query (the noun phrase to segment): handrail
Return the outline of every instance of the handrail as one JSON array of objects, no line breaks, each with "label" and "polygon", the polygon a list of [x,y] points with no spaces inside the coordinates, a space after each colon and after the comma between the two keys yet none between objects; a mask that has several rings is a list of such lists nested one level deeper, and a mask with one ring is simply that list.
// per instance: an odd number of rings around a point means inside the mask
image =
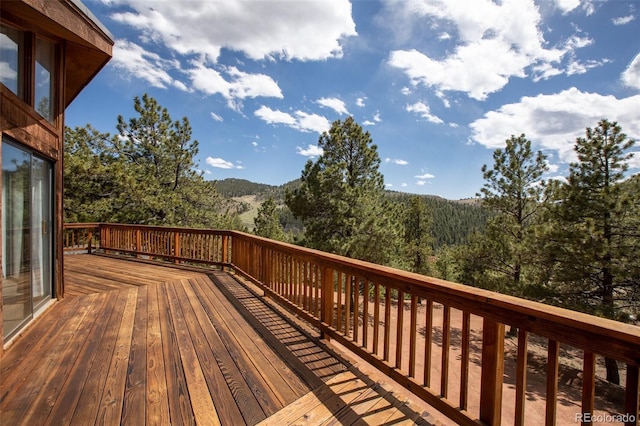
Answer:
[{"label": "handrail", "polygon": [[[547,338],[546,424],[556,423],[560,343],[583,351],[583,381],[581,413],[594,413],[596,355],[612,358],[626,364],[625,402],[626,424],[635,424],[638,416],[640,349],[640,328],[635,326],[433,278],[234,231],[112,224],[99,224],[101,250],[182,262],[230,267],[263,288],[268,296],[320,329],[325,337],[334,339],[458,423],[463,424],[499,424],[504,416],[513,416],[515,424],[524,424],[528,352],[527,345],[531,334]],[[518,327],[514,413],[502,413],[505,340],[505,325]],[[482,364],[478,395],[470,381],[469,367],[477,363]],[[473,336],[474,326],[481,322],[481,335]],[[475,398],[478,408],[476,412],[470,411],[470,400]],[[64,226],[70,230],[83,229],[81,225]],[[454,337],[459,341],[459,351],[451,344]],[[442,313],[440,322],[435,323],[436,311]],[[455,380],[452,373],[455,367],[460,368]],[[478,352],[472,349],[481,340]]]}]

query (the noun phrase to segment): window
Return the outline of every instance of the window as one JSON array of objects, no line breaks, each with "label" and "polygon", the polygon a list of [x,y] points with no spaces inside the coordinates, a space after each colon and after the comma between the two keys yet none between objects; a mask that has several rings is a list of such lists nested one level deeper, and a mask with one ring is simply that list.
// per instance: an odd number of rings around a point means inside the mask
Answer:
[{"label": "window", "polygon": [[51,42],[38,38],[36,42],[35,82],[35,92],[34,109],[49,121],[53,121],[54,116],[55,84],[55,44]]},{"label": "window", "polygon": [[0,82],[21,98],[24,98],[24,73],[23,69],[24,59],[24,33],[8,27],[0,25]]},{"label": "window", "polygon": [[28,104],[37,112],[52,123],[56,115],[57,87],[57,46],[54,42],[37,37],[33,33],[21,31],[4,25],[0,25],[0,82]]}]

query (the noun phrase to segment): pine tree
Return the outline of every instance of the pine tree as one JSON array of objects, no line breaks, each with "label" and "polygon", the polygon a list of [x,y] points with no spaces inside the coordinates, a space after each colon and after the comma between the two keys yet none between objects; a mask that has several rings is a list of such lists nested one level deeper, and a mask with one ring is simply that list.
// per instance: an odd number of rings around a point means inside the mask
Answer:
[{"label": "pine tree", "polygon": [[66,222],[104,222],[113,221],[114,211],[113,201],[123,190],[126,173],[124,165],[109,149],[112,143],[111,134],[99,132],[90,125],[83,127],[65,128],[64,171],[64,217]]},{"label": "pine tree", "polygon": [[487,258],[485,266],[490,272],[488,287],[514,295],[523,296],[526,290],[523,280],[524,269],[534,260],[530,242],[541,205],[544,191],[544,186],[541,177],[547,169],[546,156],[540,151],[534,154],[531,148],[531,143],[523,134],[518,137],[512,136],[506,142],[505,148],[496,150],[493,155],[494,164],[491,170],[485,164],[482,169],[485,182],[480,194],[483,206],[495,212],[496,216],[490,220],[484,235],[484,241],[479,241],[475,248],[484,252]]},{"label": "pine tree", "polygon": [[317,249],[383,264],[391,262],[398,246],[399,228],[392,204],[384,198],[384,183],[382,174],[378,171],[380,159],[370,134],[366,132],[350,117],[343,122],[338,120],[333,123],[329,131],[320,136],[318,145],[324,152],[315,162],[308,161],[302,173],[300,187],[287,192],[286,203],[296,218],[302,219],[305,226],[305,244]]},{"label": "pine tree", "polygon": [[257,215],[254,219],[254,233],[259,236],[282,241],[285,239],[285,235],[281,224],[280,224],[276,208],[277,208],[273,198],[269,197],[260,207],[258,210]]},{"label": "pine tree", "polygon": [[426,275],[429,275],[431,271],[429,259],[433,254],[433,244],[432,229],[433,219],[431,214],[423,197],[413,196],[410,200],[408,205],[405,209],[403,222],[404,228],[404,257],[408,263],[408,267],[410,271]]},{"label": "pine tree", "polygon": [[119,135],[114,137],[96,131],[90,127],[66,130],[65,169],[65,198],[67,219],[76,220],[106,221],[139,224],[153,224],[215,228],[235,223],[219,214],[219,197],[213,186],[204,181],[194,160],[198,150],[198,142],[191,139],[191,129],[188,119],[173,121],[168,112],[151,97],[134,98],[134,106],[137,116],[127,120],[119,115],[117,126]]},{"label": "pine tree", "polygon": [[[629,261],[637,257],[637,243],[632,242],[640,237],[640,230],[631,226],[634,207],[638,202],[638,186],[632,182],[628,184],[635,187],[631,190],[625,190],[624,180],[634,141],[627,138],[617,123],[602,119],[596,128],[586,128],[586,137],[577,138],[575,148],[579,161],[571,164],[567,183],[558,185],[555,191],[556,199],[550,211],[554,226],[547,231],[547,250],[557,264],[555,279],[560,303],[612,319],[621,319],[619,297],[626,303],[628,299],[628,286],[639,277]],[[606,358],[607,380],[619,384],[618,368],[614,360]]]}]

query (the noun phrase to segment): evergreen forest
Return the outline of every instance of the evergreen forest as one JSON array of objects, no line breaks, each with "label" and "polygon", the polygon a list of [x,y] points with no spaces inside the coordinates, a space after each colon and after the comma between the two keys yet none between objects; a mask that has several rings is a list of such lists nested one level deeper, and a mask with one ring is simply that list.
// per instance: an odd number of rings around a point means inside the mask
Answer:
[{"label": "evergreen forest", "polygon": [[[110,222],[243,230],[267,237],[576,310],[626,322],[637,322],[640,300],[640,175],[629,175],[628,166],[635,143],[624,134],[621,124],[603,119],[588,128],[573,144],[577,161],[570,164],[567,176],[543,180],[548,168],[546,154],[534,151],[526,135],[512,136],[493,152],[493,163],[482,167],[484,184],[472,202],[455,202],[437,197],[386,191],[380,168],[380,158],[372,136],[351,118],[336,121],[317,140],[323,154],[307,162],[298,179],[278,187],[236,179],[213,182],[204,179],[195,160],[199,149],[187,117],[175,120],[156,100],[146,95],[134,99],[135,117],[117,117],[114,134],[101,133],[89,125],[65,130],[64,215],[65,222]],[[607,362],[607,379],[619,383],[614,363]],[[251,227],[240,215],[253,210]]]}]

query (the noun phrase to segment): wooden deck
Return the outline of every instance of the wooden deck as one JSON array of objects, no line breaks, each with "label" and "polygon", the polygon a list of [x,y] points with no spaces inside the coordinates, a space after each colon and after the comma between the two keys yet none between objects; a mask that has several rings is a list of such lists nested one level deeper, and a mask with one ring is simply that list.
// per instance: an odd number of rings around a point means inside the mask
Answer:
[{"label": "wooden deck", "polygon": [[225,272],[206,273],[91,255],[75,255],[65,257],[65,279],[66,297],[47,311],[12,344],[0,362],[0,424],[159,424],[213,424],[232,425],[251,424],[427,424],[429,417],[415,411],[407,400],[372,381],[321,342],[312,332],[298,326],[291,317],[284,315],[233,276]]}]

